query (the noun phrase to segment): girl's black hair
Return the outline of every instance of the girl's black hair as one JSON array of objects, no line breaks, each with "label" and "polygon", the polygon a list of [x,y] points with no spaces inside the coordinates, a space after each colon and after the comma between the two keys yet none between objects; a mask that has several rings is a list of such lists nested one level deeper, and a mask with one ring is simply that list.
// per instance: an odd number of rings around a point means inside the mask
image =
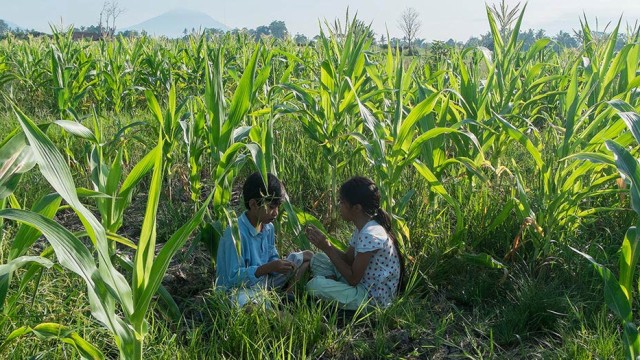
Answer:
[{"label": "girl's black hair", "polygon": [[400,277],[397,291],[399,293],[403,291],[405,287],[405,266],[403,254],[400,251],[397,240],[393,232],[391,218],[380,206],[380,201],[381,195],[379,189],[371,179],[361,176],[357,176],[351,178],[341,185],[339,190],[340,198],[344,200],[351,205],[360,205],[365,213],[372,216],[373,219],[384,228],[391,239],[399,258],[400,268]]}]

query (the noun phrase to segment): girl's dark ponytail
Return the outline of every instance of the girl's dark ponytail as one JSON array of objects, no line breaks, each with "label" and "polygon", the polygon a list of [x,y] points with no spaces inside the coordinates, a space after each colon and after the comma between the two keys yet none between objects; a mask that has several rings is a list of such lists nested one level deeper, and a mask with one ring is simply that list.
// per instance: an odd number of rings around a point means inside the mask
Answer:
[{"label": "girl's dark ponytail", "polygon": [[400,273],[399,281],[397,291],[398,294],[402,293],[405,289],[406,285],[405,266],[404,257],[400,250],[398,243],[393,231],[391,219],[390,215],[381,208],[378,208],[373,218],[376,222],[384,228],[391,239],[394,247],[399,259]]},{"label": "girl's dark ponytail", "polygon": [[365,177],[356,176],[343,183],[339,191],[341,197],[352,205],[361,205],[364,212],[372,216],[373,219],[384,228],[391,239],[399,259],[400,267],[400,277],[397,292],[400,293],[404,291],[406,282],[404,257],[400,250],[398,243],[393,231],[391,217],[380,206],[380,199],[381,195],[379,190],[373,181]]}]

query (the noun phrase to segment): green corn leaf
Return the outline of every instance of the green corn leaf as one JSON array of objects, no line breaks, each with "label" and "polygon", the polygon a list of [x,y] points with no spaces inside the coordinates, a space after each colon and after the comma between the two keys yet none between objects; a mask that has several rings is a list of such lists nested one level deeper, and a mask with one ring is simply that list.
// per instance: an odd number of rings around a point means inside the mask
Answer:
[{"label": "green corn leaf", "polygon": [[[115,233],[107,232],[107,237],[108,239],[116,242],[126,246],[134,250],[137,249],[137,245],[131,240],[124,237],[120,235]],[[89,236],[87,232],[85,231],[81,231],[79,232],[72,233],[77,237],[80,238]]]},{"label": "green corn leaf", "polygon": [[615,166],[614,158],[611,156],[606,154],[590,152],[583,152],[568,156],[560,160],[561,161],[575,159],[582,160],[586,160],[594,163]]},{"label": "green corn leaf", "polygon": [[3,349],[15,340],[31,333],[42,339],[58,339],[73,346],[78,352],[80,356],[84,359],[98,360],[105,359],[104,354],[93,345],[86,341],[76,332],[71,330],[67,327],[56,323],[42,323],[32,328],[27,326],[21,327],[11,332],[11,333],[0,347],[0,351]]},{"label": "green corn leaf", "polygon": [[304,249],[310,249],[311,245],[305,233],[305,228],[312,225],[319,229],[333,245],[342,250],[346,249],[346,245],[328,233],[328,232],[322,223],[314,216],[294,206],[294,205],[287,201],[283,204],[286,210],[287,219],[294,232],[297,241],[299,241],[299,246]]},{"label": "green corn leaf", "polygon": [[518,35],[519,35],[522,22],[527,5],[527,3],[525,3],[516,22],[511,31],[509,42],[507,46],[507,50],[506,51],[511,54],[514,50],[517,44]]},{"label": "green corn leaf", "polygon": [[[222,132],[222,125],[225,118],[226,109],[225,106],[223,78],[224,46],[219,46],[209,66],[208,54],[208,44],[205,53],[205,103],[207,110],[211,115],[211,125],[209,135],[209,141],[211,145],[216,147],[220,145],[220,136]],[[214,152],[212,148],[212,153]]]},{"label": "green corn leaf", "polygon": [[[27,251],[37,239],[41,236],[41,232],[34,228],[26,224],[21,224],[15,236],[11,246],[8,259],[11,260],[18,258],[26,253]],[[40,214],[48,218],[52,218],[58,211],[61,201],[60,195],[55,194],[50,194],[38,200],[32,208],[32,211]],[[0,308],[2,308],[6,298],[9,284],[11,281],[12,273],[10,272],[5,276],[0,277]]]},{"label": "green corn leaf", "polygon": [[268,171],[268,167],[265,156],[266,155],[263,151],[262,147],[256,143],[244,144],[249,151],[256,168],[263,176],[264,180],[266,175]]},{"label": "green corn leaf", "polygon": [[637,160],[625,149],[615,142],[613,141],[607,140],[605,144],[608,149],[613,152],[616,166],[622,175],[630,181],[632,185],[630,190],[631,196],[631,203],[632,207],[637,214],[640,214],[640,167]]},{"label": "green corn leaf", "polygon": [[149,190],[146,209],[134,262],[133,283],[133,289],[134,303],[138,303],[146,288],[147,288],[155,254],[156,234],[156,222],[159,200],[162,192],[163,170],[163,141],[161,138],[156,147],[152,179]]},{"label": "green corn leaf", "polygon": [[[24,224],[20,226],[14,238],[9,255],[9,259],[14,259],[25,254],[26,252],[41,235],[41,232],[28,225]],[[48,218],[53,218],[59,209],[62,198],[57,194],[49,194],[36,201],[31,210]]]},{"label": "green corn leaf", "polygon": [[0,211],[0,217],[28,224],[42,232],[54,249],[58,262],[64,267],[79,275],[86,282],[90,302],[92,315],[114,333],[117,338],[126,343],[132,343],[134,336],[132,332],[116,314],[114,303],[91,254],[84,244],[59,224],[39,214],[24,210],[6,209]]},{"label": "green corn leaf", "polygon": [[22,174],[27,172],[35,166],[36,162],[34,158],[30,147],[27,143],[26,138],[22,132],[14,135],[1,146],[0,151],[0,199],[3,199],[10,195],[16,188]]},{"label": "green corn leaf", "polygon": [[457,246],[462,245],[462,240],[460,237],[464,229],[464,220],[461,209],[458,203],[446,190],[435,175],[425,164],[418,160],[413,162],[414,167],[418,170],[418,172],[429,184],[430,191],[433,191],[443,197],[454,209],[456,216],[456,236]]},{"label": "green corn leaf", "polygon": [[73,135],[83,139],[89,140],[95,143],[98,143],[97,139],[92,131],[80,123],[75,121],[65,120],[58,120],[53,122],[58,125],[64,129],[64,130]]},{"label": "green corn leaf", "polygon": [[32,148],[41,173],[66,202],[73,208],[83,224],[94,244],[98,253],[100,266],[98,270],[107,288],[118,300],[127,314],[133,312],[133,305],[130,287],[123,275],[116,270],[110,260],[105,229],[96,218],[78,199],[74,181],[63,157],[48,137],[18,108],[14,107],[14,110]]},{"label": "green corn leaf", "polygon": [[438,99],[440,98],[440,93],[434,93],[426,99],[421,102],[412,109],[397,130],[396,144],[400,146],[403,150],[407,151],[412,140],[409,136],[411,130],[417,122],[433,111]]},{"label": "green corn leaf", "polygon": [[607,103],[616,110],[618,114],[623,120],[629,129],[632,133],[637,143],[640,144],[640,115],[632,106],[625,102],[621,100],[612,100]]},{"label": "green corn leaf", "polygon": [[229,111],[227,121],[223,122],[220,141],[223,142],[217,145],[225,149],[228,145],[233,131],[240,123],[250,109],[254,95],[254,84],[256,72],[258,56],[260,52],[261,47],[259,44],[254,50],[254,52],[249,63],[245,69],[242,77],[234,94]]},{"label": "green corn leaf", "polygon": [[474,254],[467,253],[463,254],[463,259],[468,262],[474,264],[482,266],[487,268],[494,269],[501,269],[505,268],[504,264],[496,260],[491,256],[485,253]]},{"label": "green corn leaf", "polygon": [[[180,310],[174,299],[171,296],[164,286],[160,285],[158,289],[158,295],[164,302],[166,313],[172,320],[176,321],[180,321]],[[117,258],[120,265],[124,267],[127,271],[132,272],[134,266],[132,261],[124,256],[118,255]]]},{"label": "green corn leaf", "polygon": [[538,169],[543,169],[544,165],[540,151],[535,147],[531,141],[527,136],[504,119],[499,115],[495,114],[496,117],[509,137],[523,145],[533,158],[537,165]]},{"label": "green corn leaf", "polygon": [[595,261],[591,256],[574,248],[569,247],[575,252],[590,261],[598,272],[604,281],[605,300],[610,309],[621,319],[625,321],[631,321],[632,317],[632,310],[629,302],[622,287],[616,279],[611,271]]},{"label": "green corn leaf", "polygon": [[489,6],[486,4],[486,10],[489,22],[494,43],[494,50],[496,53],[496,58],[502,58],[501,54],[504,48],[504,43],[498,27],[493,14]]},{"label": "green corn leaf", "polygon": [[638,359],[640,356],[640,337],[638,333],[638,329],[635,323],[629,321],[625,321],[622,336],[624,348],[625,358],[628,359]]},{"label": "green corn leaf", "polygon": [[152,91],[146,89],[145,94],[145,98],[146,96],[148,106],[150,110],[155,117],[161,129],[165,129],[165,120],[161,109],[155,96]]},{"label": "green corn leaf", "polygon": [[149,171],[153,168],[157,154],[162,149],[156,146],[135,165],[123,182],[118,193],[119,197],[117,207],[119,209],[123,209],[130,200],[131,194],[137,185]]},{"label": "green corn leaf", "polygon": [[143,321],[152,298],[156,294],[172,258],[175,254],[185,243],[193,231],[202,223],[204,214],[212,197],[212,193],[198,211],[189,221],[174,233],[162,248],[153,262],[151,271],[146,274],[148,278],[146,285],[136,303],[135,313],[132,317],[134,321]]},{"label": "green corn leaf", "polygon": [[508,217],[512,216],[511,213],[514,208],[515,204],[514,199],[509,199],[506,204],[503,205],[501,210],[491,223],[487,228],[488,231],[492,231],[505,222]]},{"label": "green corn leaf", "polygon": [[619,282],[626,295],[629,302],[632,303],[633,293],[633,282],[634,274],[638,260],[640,257],[640,238],[637,233],[635,226],[631,226],[627,231],[621,247],[621,251],[619,259]]},{"label": "green corn leaf", "polygon": [[466,135],[463,131],[457,130],[453,128],[445,127],[438,127],[429,130],[425,132],[412,141],[408,149],[408,155],[405,161],[409,162],[416,158],[420,153],[422,149],[423,144],[428,141],[436,138],[442,135],[456,133],[454,134]]},{"label": "green corn leaf", "polygon": [[26,265],[38,265],[42,267],[50,268],[53,264],[51,261],[43,257],[35,256],[22,256],[12,260],[5,264],[0,265],[0,311],[4,310],[4,303],[7,296],[8,286],[11,280],[11,276],[14,271]]}]

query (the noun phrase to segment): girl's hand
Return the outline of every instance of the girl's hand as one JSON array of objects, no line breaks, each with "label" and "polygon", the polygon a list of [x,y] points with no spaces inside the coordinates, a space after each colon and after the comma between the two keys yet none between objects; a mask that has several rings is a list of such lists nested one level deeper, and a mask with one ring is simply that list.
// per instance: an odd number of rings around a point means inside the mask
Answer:
[{"label": "girl's hand", "polygon": [[330,246],[330,245],[323,233],[318,229],[312,225],[305,228],[305,232],[310,242],[321,250],[325,251],[324,250]]}]

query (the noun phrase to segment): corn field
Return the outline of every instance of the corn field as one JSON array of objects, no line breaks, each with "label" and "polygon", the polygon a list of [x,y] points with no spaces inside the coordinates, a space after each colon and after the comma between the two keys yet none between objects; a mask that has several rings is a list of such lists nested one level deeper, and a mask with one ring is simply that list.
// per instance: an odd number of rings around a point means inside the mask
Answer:
[{"label": "corn field", "polygon": [[[175,342],[175,336],[199,337],[202,330],[194,331],[163,280],[176,255],[188,247],[215,256],[217,240],[242,211],[237,201],[239,183],[250,171],[273,172],[283,180],[290,195],[278,222],[278,240],[283,248],[311,248],[301,229],[310,222],[320,227],[337,246],[345,246],[347,230],[337,220],[337,185],[355,173],[372,177],[381,189],[384,209],[390,213],[411,273],[408,290],[397,302],[409,308],[446,291],[461,272],[492,279],[491,287],[507,289],[521,277],[570,276],[586,265],[572,282],[587,282],[613,320],[616,354],[633,360],[640,355],[635,271],[640,253],[640,235],[635,231],[640,213],[638,153],[640,141],[640,29],[615,24],[607,35],[591,31],[585,17],[581,27],[582,47],[558,50],[551,39],[543,38],[524,51],[518,37],[525,9],[507,34],[501,33],[495,14],[486,9],[495,49],[450,47],[446,57],[404,56],[399,49],[374,44],[369,27],[355,17],[322,24],[319,40],[308,46],[272,39],[255,40],[245,34],[195,35],[179,40],[119,37],[96,42],[72,40],[72,32],[58,31],[49,37],[20,40],[10,37],[0,41],[0,113],[5,117],[0,145],[0,224],[3,230],[0,251],[0,354],[12,359],[26,356],[139,359],[175,357],[152,352],[165,340],[189,349],[189,340]],[[301,307],[295,328],[306,333],[302,338],[281,328],[273,342],[252,337],[265,323],[228,325],[247,335],[243,337],[213,321],[208,348],[199,347],[194,357],[286,358],[352,357],[340,350],[359,349],[325,333],[314,313]],[[451,345],[450,335],[433,330],[434,338],[411,351],[380,348],[353,357],[434,357],[438,348],[458,348],[469,357],[527,357],[510,352],[533,344],[549,351],[563,341],[547,333],[520,343],[506,335],[498,339],[499,328],[492,319],[482,331],[480,345]],[[57,308],[59,314],[81,308],[82,325],[60,322],[48,314],[26,317],[48,282],[57,277],[74,280],[80,297]],[[397,310],[412,319],[394,320],[381,313],[376,326],[421,334],[418,319]],[[181,208],[171,227],[163,228],[159,213],[168,205]],[[620,34],[626,35],[626,46],[614,51]],[[218,295],[210,295],[210,303],[225,301]],[[437,318],[444,327],[451,326],[444,315]],[[223,311],[222,305],[214,305],[210,312]],[[125,227],[138,228],[133,236]]]}]

